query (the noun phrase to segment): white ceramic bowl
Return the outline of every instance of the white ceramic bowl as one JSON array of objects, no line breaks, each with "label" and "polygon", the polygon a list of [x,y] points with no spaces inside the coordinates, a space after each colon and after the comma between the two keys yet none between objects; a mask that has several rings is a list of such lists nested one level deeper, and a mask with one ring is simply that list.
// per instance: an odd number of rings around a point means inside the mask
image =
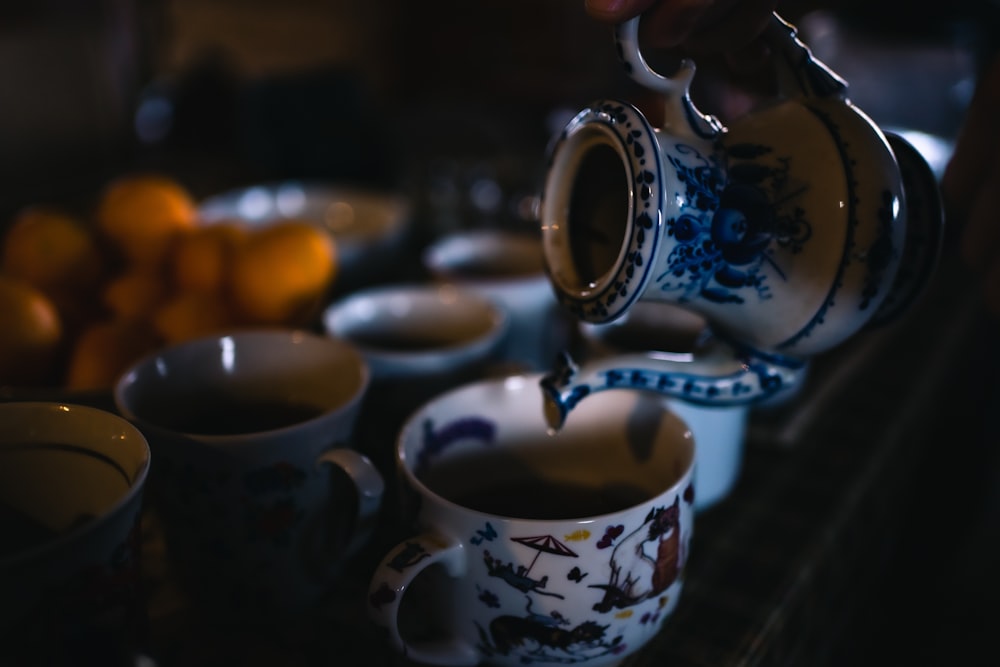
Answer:
[{"label": "white ceramic bowl", "polygon": [[242,221],[253,227],[284,219],[297,219],[312,222],[332,235],[336,241],[340,266],[338,280],[354,284],[368,279],[392,263],[412,226],[412,208],[408,198],[400,194],[331,184],[286,181],[274,183],[266,183],[235,189],[212,196],[200,202],[198,209],[200,219],[207,224],[229,220]]},{"label": "white ceramic bowl", "polygon": [[357,291],[329,305],[322,314],[323,327],[328,334],[351,341],[367,359],[374,379],[409,378],[460,371],[472,365],[486,362],[495,354],[509,327],[509,317],[506,310],[486,297],[449,285],[416,284],[408,285],[397,284],[372,287]]}]

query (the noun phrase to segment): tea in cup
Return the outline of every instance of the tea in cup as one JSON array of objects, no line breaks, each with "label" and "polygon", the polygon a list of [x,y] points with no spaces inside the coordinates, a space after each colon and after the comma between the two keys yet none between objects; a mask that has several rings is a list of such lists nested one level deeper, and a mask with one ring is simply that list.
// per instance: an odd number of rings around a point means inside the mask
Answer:
[{"label": "tea in cup", "polygon": [[321,598],[335,581],[344,561],[367,542],[380,508],[384,481],[372,462],[350,447],[353,427],[369,380],[368,368],[358,350],[344,341],[299,330],[247,330],[172,345],[138,361],[121,376],[113,391],[118,410],[147,434],[154,456],[151,495],[163,527],[168,554],[186,590],[207,608],[224,610],[234,620],[265,620],[300,610]]},{"label": "tea in cup", "polygon": [[0,664],[130,664],[143,641],[145,615],[139,577],[141,509],[151,452],[142,433],[120,416],[92,407],[50,402],[0,402],[0,627]]},{"label": "tea in cup", "polygon": [[372,576],[368,597],[368,611],[399,652],[420,663],[443,665],[521,665],[544,660],[599,665],[617,664],[652,638],[679,603],[693,527],[694,442],[688,427],[654,395],[624,391],[599,394],[558,432],[550,433],[543,415],[539,374],[482,380],[441,395],[415,412],[401,430],[396,455],[403,487],[411,500],[413,533],[390,549]]}]

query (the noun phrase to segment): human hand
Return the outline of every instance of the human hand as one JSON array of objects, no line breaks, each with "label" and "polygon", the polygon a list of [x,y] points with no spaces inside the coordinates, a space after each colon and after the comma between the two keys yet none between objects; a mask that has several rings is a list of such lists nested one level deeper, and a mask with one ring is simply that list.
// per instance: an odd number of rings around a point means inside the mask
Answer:
[{"label": "human hand", "polygon": [[981,277],[981,287],[987,310],[1000,317],[1000,123],[1000,61],[999,57],[983,71],[956,142],[955,149],[943,175],[941,186],[947,214],[952,223],[959,225],[958,248],[961,258],[970,269]]},{"label": "human hand", "polygon": [[662,48],[679,47],[692,54],[725,54],[732,68],[739,70],[755,69],[766,57],[767,51],[762,42],[758,39],[770,20],[779,0],[585,0],[585,11],[594,19],[611,24],[617,24],[639,15],[644,15],[639,27],[641,40],[650,46]]}]

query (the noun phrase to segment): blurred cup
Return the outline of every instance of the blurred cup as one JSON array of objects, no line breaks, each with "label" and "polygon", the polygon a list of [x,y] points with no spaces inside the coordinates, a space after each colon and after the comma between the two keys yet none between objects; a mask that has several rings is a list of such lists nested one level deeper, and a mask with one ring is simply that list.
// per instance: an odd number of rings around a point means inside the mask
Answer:
[{"label": "blurred cup", "polygon": [[[607,324],[580,323],[584,359],[595,359],[639,352],[654,354],[668,354],[677,361],[704,361],[712,357],[709,350],[724,351],[727,360],[734,359],[736,352],[711,336],[706,320],[701,316],[672,304],[639,302],[619,319]],[[680,399],[663,397],[664,402],[690,426],[697,447],[695,481],[695,508],[700,511],[716,504],[728,496],[738,479],[742,464],[747,424],[751,406],[746,403],[726,406],[704,405]]]},{"label": "blurred cup", "polygon": [[299,330],[248,330],[172,345],[138,361],[121,376],[113,391],[118,410],[147,434],[155,459],[151,480],[151,497],[163,527],[168,556],[186,590],[206,608],[226,611],[216,617],[264,622],[306,608],[328,591],[347,558],[368,541],[380,508],[384,484],[381,475],[367,458],[350,448],[352,431],[369,379],[368,365],[354,347],[343,341]]},{"label": "blurred cup", "polygon": [[386,628],[395,649],[417,663],[439,665],[520,665],[539,662],[615,665],[653,638],[679,602],[694,524],[691,491],[695,447],[687,426],[656,397],[632,390],[599,393],[558,432],[550,435],[543,413],[539,374],[482,380],[446,393],[420,408],[406,423],[397,442],[396,461],[415,516],[413,533],[391,548],[373,573],[368,594],[368,611],[376,623]]},{"label": "blurred cup", "polygon": [[541,371],[550,368],[556,356],[568,341],[574,324],[559,306],[544,268],[544,259],[540,238],[525,232],[497,229],[475,229],[454,232],[439,238],[426,248],[422,257],[423,265],[436,282],[454,284],[495,300],[511,313],[511,325],[500,354],[505,360],[528,371]]},{"label": "blurred cup", "polygon": [[440,393],[460,384],[477,379],[490,372],[509,326],[509,315],[502,307],[477,293],[447,285],[417,284],[393,284],[363,289],[329,305],[322,315],[326,334],[349,341],[358,348],[370,367],[372,376],[371,386],[365,397],[359,424],[359,438],[362,448],[385,473],[391,473],[393,445],[403,420],[420,405]]},{"label": "blurred cup", "polygon": [[129,664],[144,640],[145,616],[139,578],[141,506],[151,454],[145,438],[134,426],[115,414],[91,407],[49,402],[13,402],[0,405],[0,638],[0,665]]}]

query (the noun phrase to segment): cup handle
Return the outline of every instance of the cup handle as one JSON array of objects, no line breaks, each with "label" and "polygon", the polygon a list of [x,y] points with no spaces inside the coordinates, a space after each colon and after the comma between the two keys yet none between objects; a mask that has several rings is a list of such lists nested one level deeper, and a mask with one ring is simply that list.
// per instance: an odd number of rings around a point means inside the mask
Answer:
[{"label": "cup handle", "polygon": [[463,544],[457,540],[437,533],[429,532],[402,541],[389,551],[373,573],[368,593],[368,607],[370,618],[377,624],[387,629],[390,640],[398,652],[419,663],[471,667],[479,664],[481,657],[475,647],[456,637],[441,640],[410,642],[402,637],[399,627],[399,616],[401,601],[408,587],[430,565],[441,564],[449,576],[455,578],[463,576],[467,568]]},{"label": "cup handle", "polygon": [[[358,503],[351,532],[343,549],[344,554],[350,554],[363,545],[372,531],[380,512],[385,486],[384,479],[376,467],[367,457],[352,449],[345,447],[335,447],[323,452],[317,459],[316,465],[331,464],[342,470],[353,482]],[[330,549],[336,548],[331,544]]]}]

